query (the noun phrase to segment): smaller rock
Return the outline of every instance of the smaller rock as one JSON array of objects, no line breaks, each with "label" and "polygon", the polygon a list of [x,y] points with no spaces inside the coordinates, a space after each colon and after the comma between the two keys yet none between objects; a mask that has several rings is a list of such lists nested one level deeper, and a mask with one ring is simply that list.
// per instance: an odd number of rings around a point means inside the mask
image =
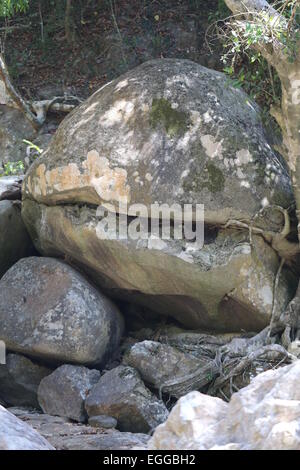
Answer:
[{"label": "smaller rock", "polygon": [[135,368],[140,373],[143,380],[148,384],[152,385],[154,388],[177,398],[183,396],[190,391],[201,389],[208,384],[219,371],[215,363],[212,359],[206,358],[200,359],[188,354],[186,354],[171,346],[157,342],[147,340],[142,342],[134,344],[125,355],[123,360],[125,364]]},{"label": "smaller rock", "polygon": [[110,416],[102,415],[98,415],[100,416],[94,416],[89,419],[88,424],[93,427],[98,428],[103,428],[107,429],[116,428],[117,424],[117,420],[114,418]]},{"label": "smaller rock", "polygon": [[0,405],[0,450],[55,450],[46,439],[27,424],[23,422]]},{"label": "smaller rock", "polygon": [[168,415],[168,411],[162,401],[158,400],[145,386],[136,370],[132,368],[121,365],[114,369],[105,373],[98,382],[92,389],[85,403],[86,409],[90,417],[101,415],[113,416],[118,422],[118,429],[121,431],[128,431],[141,433],[148,432],[167,419]]},{"label": "smaller rock", "polygon": [[91,370],[83,366],[63,365],[57,369],[50,375],[41,381],[38,391],[38,397],[39,403],[44,413],[57,416],[66,417],[79,422],[86,422],[86,414],[84,406],[84,402],[90,390],[98,381],[100,377],[100,372],[96,370]]},{"label": "smaller rock", "polygon": [[39,408],[37,396],[38,387],[42,379],[52,373],[51,369],[44,367],[33,362],[29,359],[23,356],[15,354],[8,354],[6,358],[6,365],[0,365],[0,396],[8,405],[19,406],[27,406],[35,408]]}]

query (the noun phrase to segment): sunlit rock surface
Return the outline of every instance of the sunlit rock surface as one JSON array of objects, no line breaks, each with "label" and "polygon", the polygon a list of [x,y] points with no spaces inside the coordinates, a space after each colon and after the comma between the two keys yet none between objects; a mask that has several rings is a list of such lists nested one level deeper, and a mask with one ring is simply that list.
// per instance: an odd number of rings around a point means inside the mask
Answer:
[{"label": "sunlit rock surface", "polygon": [[[251,248],[247,236],[215,230],[209,233],[202,251],[187,240],[158,240],[152,237],[147,240],[115,240],[115,234],[109,232],[107,241],[99,236],[99,214],[96,209],[100,205],[123,214],[130,213],[128,205],[143,203],[147,212],[153,203],[179,204],[177,211],[185,204],[205,204],[205,222],[216,225],[224,224],[231,218],[250,222],[262,207],[274,203],[287,208],[293,201],[290,181],[283,162],[272,150],[266,138],[258,109],[243,92],[232,87],[226,76],[189,61],[172,59],[147,62],[103,87],[63,121],[46,152],[33,164],[24,181],[23,216],[38,249],[44,255],[66,255],[92,277],[94,281],[110,295],[140,303],[163,315],[171,315],[188,327],[206,327],[229,331],[244,329],[258,330],[267,324],[271,316],[274,277],[278,267],[278,258],[274,251],[261,240],[256,240]],[[293,295],[293,283],[289,282],[284,271],[275,308],[283,308]],[[282,225],[282,214],[269,212],[268,228],[279,231]]]},{"label": "sunlit rock surface", "polygon": [[192,392],[179,400],[171,412],[167,421],[157,428],[149,444],[149,449],[164,449],[173,450],[194,449],[255,450],[300,450],[300,393],[299,389],[300,363],[298,359],[295,363],[275,370],[270,370],[261,374],[254,378],[251,384],[233,395],[229,403],[225,402],[218,398],[205,395],[198,392]]},{"label": "sunlit rock surface", "polygon": [[4,341],[8,350],[20,353],[56,364],[64,362],[71,363],[104,365],[118,346],[123,332],[123,320],[118,309],[113,303],[86,281],[84,277],[67,264],[55,259],[38,257],[29,257],[21,260],[12,267],[3,277],[0,282],[0,340]]},{"label": "sunlit rock surface", "polygon": [[23,422],[0,405],[0,450],[54,450],[50,443],[29,425]]}]

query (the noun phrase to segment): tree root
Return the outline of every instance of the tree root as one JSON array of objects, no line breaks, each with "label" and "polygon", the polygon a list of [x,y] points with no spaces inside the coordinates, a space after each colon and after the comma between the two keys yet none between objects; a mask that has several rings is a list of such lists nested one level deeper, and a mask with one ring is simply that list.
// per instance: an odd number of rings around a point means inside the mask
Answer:
[{"label": "tree root", "polygon": [[[225,387],[229,385],[232,391],[233,379],[244,374],[252,365],[255,369],[255,363],[258,362],[268,364],[268,368],[273,367],[271,368],[277,367],[283,363],[289,363],[296,359],[295,357],[288,353],[284,347],[278,344],[274,344],[270,345],[265,345],[251,352],[245,356],[229,360],[228,359],[223,362],[223,372],[208,389],[207,394],[214,396],[219,394]],[[224,373],[225,370],[230,372]]]},{"label": "tree root", "polygon": [[[262,236],[266,242],[270,244],[275,251],[277,252],[281,259],[283,259],[287,262],[293,260],[296,255],[300,253],[300,248],[299,243],[289,241],[287,238],[291,231],[290,219],[288,209],[283,208],[280,206],[270,205],[260,211],[256,214],[254,216],[250,223],[232,219],[225,224],[224,228],[232,227],[249,230],[250,245],[252,241],[252,234],[257,234]],[[274,208],[281,212],[284,217],[284,226],[280,232],[276,232],[262,229],[253,225],[254,220],[263,212],[268,208]]]},{"label": "tree root", "polygon": [[167,328],[163,330],[157,340],[170,345],[186,353],[207,361],[207,365],[202,366],[188,375],[166,381],[162,386],[158,387],[160,396],[167,395],[178,398],[194,390],[198,390],[209,395],[218,396],[228,401],[232,394],[250,383],[252,377],[263,371],[289,363],[297,358],[287,351],[287,347],[278,343],[286,325],[281,321],[273,318],[273,323],[257,334],[251,337],[244,335],[219,335],[215,336],[197,332],[185,332],[178,328]]}]

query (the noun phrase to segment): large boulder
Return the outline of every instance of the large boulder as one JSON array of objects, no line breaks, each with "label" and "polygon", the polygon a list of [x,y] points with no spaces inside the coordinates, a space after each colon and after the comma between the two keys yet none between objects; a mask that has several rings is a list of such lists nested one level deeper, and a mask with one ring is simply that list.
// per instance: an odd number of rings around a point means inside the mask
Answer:
[{"label": "large boulder", "polygon": [[[232,87],[224,75],[189,61],[172,59],[147,62],[103,87],[63,121],[45,153],[33,164],[24,181],[24,219],[39,250],[45,255],[67,254],[112,295],[135,300],[162,314],[172,315],[187,326],[234,330],[249,328],[257,330],[266,325],[270,318],[274,277],[278,267],[277,255],[261,240],[252,242],[260,246],[252,250],[248,241],[237,235],[228,237],[226,231],[208,230],[205,248],[201,250],[185,240],[152,240],[115,239],[115,234],[108,234],[108,239],[99,236],[98,226],[100,219],[95,206],[100,205],[123,214],[131,213],[127,205],[144,204],[149,211],[152,204],[204,204],[206,224],[225,225],[230,218],[251,222],[264,205],[273,204],[288,207],[293,201],[290,181],[284,164],[271,148],[265,135],[259,110],[242,91]],[[283,273],[278,302],[286,305],[291,296]],[[275,214],[270,216],[269,229],[280,230],[282,219]],[[266,263],[261,261],[261,252],[265,252]]]},{"label": "large boulder", "polygon": [[54,450],[50,443],[29,425],[23,422],[0,405],[0,450]]},{"label": "large boulder", "polygon": [[40,252],[54,256],[58,256],[65,253],[87,273],[108,295],[142,304],[163,315],[172,316],[188,328],[200,328],[224,331],[257,331],[263,328],[269,323],[273,304],[275,313],[279,316],[293,296],[296,288],[296,280],[285,267],[282,272],[276,298],[273,303],[274,281],[279,265],[278,255],[260,238],[253,235],[251,244],[248,234],[221,230],[200,250],[186,251],[185,242],[178,252],[171,239],[153,247],[148,240],[141,240],[139,244],[131,240],[100,240],[97,235],[97,225],[99,221],[93,208],[70,206],[53,206],[37,205],[34,201],[26,200],[23,214],[34,241]]},{"label": "large boulder", "polygon": [[89,417],[104,415],[113,417],[117,419],[119,431],[132,432],[147,433],[166,420],[168,415],[168,412],[163,402],[157,399],[145,386],[140,376],[136,370],[130,367],[121,365],[105,373],[91,390],[86,400],[85,404]]},{"label": "large boulder", "polygon": [[115,305],[88,283],[84,277],[64,262],[49,258],[30,257],[21,260],[10,269],[3,277],[0,282],[0,339],[4,341],[9,350],[44,359],[53,362],[71,362],[83,364],[100,364],[106,361],[118,346],[122,333],[123,323],[119,310]]},{"label": "large boulder", "polygon": [[63,365],[55,370],[52,374],[42,380],[38,389],[38,397],[39,403],[44,413],[69,418],[75,421],[81,422],[85,422],[87,417],[84,406],[85,401],[91,388],[97,383],[100,378],[100,372],[96,370],[91,370],[83,366]]},{"label": "large boulder", "polygon": [[37,396],[38,388],[41,381],[43,379],[52,372],[51,369],[35,363],[24,356],[10,353],[6,357],[6,364],[0,365],[0,396],[8,405],[19,406],[27,406],[37,408],[39,408]]},{"label": "large boulder", "polygon": [[148,206],[152,203],[203,203],[206,208],[206,220],[227,222],[228,217],[251,219],[261,207],[263,199],[285,206],[291,202],[292,194],[288,175],[282,163],[272,151],[266,139],[258,109],[241,90],[232,87],[224,75],[186,60],[158,60],[145,63],[103,87],[63,121],[46,152],[32,167],[25,180],[24,191],[27,196],[41,203],[52,203],[82,202],[96,204],[111,202],[143,203]]},{"label": "large boulder", "polygon": [[229,403],[225,402],[218,398],[205,395],[198,392],[192,392],[179,400],[171,412],[167,421],[157,428],[149,445],[150,449],[180,450],[184,449],[265,450],[300,450],[299,424],[300,412],[300,393],[299,389],[300,363],[298,359],[295,363],[275,370],[270,370],[260,374],[254,378],[251,384],[233,395]]},{"label": "large boulder", "polygon": [[13,201],[5,200],[0,201],[0,279],[6,271],[16,262],[20,259],[33,253],[33,246],[26,228],[21,217],[21,213],[20,206],[15,204]]}]

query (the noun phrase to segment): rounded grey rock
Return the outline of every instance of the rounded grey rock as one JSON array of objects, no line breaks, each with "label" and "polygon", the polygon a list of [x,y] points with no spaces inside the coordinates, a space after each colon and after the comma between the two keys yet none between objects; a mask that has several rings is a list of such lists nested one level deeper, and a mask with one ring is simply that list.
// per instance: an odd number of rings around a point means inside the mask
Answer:
[{"label": "rounded grey rock", "polygon": [[116,428],[117,424],[117,420],[114,418],[110,416],[102,415],[97,415],[99,416],[94,416],[90,418],[89,419],[88,424],[93,427],[100,428],[105,428],[109,429],[112,428]]},{"label": "rounded grey rock", "polygon": [[118,346],[123,330],[123,320],[117,307],[108,299],[91,285],[87,281],[84,277],[64,262],[50,258],[31,257],[22,259],[11,268],[3,277],[0,282],[0,340],[5,342],[7,349],[34,357],[42,358],[53,363],[62,362],[67,362],[83,364],[100,364],[106,361]]}]

